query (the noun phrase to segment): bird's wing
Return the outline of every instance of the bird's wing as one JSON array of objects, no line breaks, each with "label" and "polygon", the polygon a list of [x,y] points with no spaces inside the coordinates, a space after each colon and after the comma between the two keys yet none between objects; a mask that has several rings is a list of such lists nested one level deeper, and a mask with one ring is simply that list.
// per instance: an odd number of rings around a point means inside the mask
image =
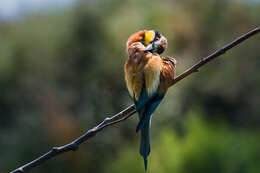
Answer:
[{"label": "bird's wing", "polygon": [[174,80],[175,74],[175,70],[177,61],[173,58],[168,56],[162,58],[162,63],[160,77],[160,93],[165,93],[169,87],[170,87],[173,80]]}]

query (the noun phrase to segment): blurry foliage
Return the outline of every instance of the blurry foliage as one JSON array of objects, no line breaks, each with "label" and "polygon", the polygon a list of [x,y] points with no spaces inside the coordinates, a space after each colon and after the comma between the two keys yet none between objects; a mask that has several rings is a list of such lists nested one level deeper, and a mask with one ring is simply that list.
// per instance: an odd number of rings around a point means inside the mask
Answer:
[{"label": "blurry foliage", "polygon": [[[259,162],[260,156],[260,150],[259,148],[260,138],[259,134],[246,129],[234,131],[227,124],[222,122],[214,123],[206,123],[201,117],[199,111],[194,112],[189,114],[189,118],[186,119],[185,128],[185,133],[182,137],[171,130],[173,129],[164,128],[158,133],[162,134],[157,139],[153,139],[152,146],[153,150],[149,160],[150,164],[148,170],[161,173],[168,172],[189,173],[193,172],[230,173],[256,173],[260,168]],[[117,173],[123,170],[127,173],[134,172],[143,172],[143,167],[141,158],[136,160],[138,156],[137,151],[138,150],[136,145],[134,146],[129,146],[125,147],[119,152],[119,156],[115,159],[108,163],[103,172],[112,172]]]},{"label": "blurry foliage", "polygon": [[[123,64],[126,59],[125,42],[130,34],[141,29],[158,29],[168,38],[169,47],[165,54],[176,57],[178,61],[177,73],[179,73],[202,57],[207,55],[242,34],[259,25],[260,5],[257,1],[247,2],[235,0],[227,1],[221,0],[205,1],[164,1],[110,0],[108,1],[83,1],[70,9],[40,14],[36,13],[19,20],[9,21],[0,21],[0,135],[0,172],[7,172],[29,161],[50,149],[53,145],[61,145],[67,143],[108,116],[116,113],[132,103],[125,87],[123,73]],[[152,149],[149,169],[159,172],[259,172],[259,150],[260,96],[259,92],[260,80],[259,75],[260,69],[259,36],[256,36],[205,67],[199,72],[171,88],[153,117],[152,134]],[[142,158],[138,155],[139,134],[134,133],[138,118],[132,119],[104,131],[83,145],[78,152],[65,154],[50,161],[33,170],[37,172],[139,172],[144,171]],[[193,108],[199,108],[203,114]],[[202,117],[203,121],[196,117]]]}]

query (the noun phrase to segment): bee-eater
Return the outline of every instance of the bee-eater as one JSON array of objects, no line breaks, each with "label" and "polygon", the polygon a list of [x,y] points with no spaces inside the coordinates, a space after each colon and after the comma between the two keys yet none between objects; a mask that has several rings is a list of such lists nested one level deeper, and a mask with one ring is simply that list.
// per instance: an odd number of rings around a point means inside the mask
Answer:
[{"label": "bee-eater", "polygon": [[152,114],[165,96],[167,90],[171,83],[174,78],[176,61],[174,58],[169,57],[165,57],[161,58],[159,54],[163,53],[167,46],[167,40],[160,32],[153,30],[142,30],[131,35],[128,39],[126,44],[126,48],[128,55],[128,59],[124,65],[125,79],[128,90],[130,95],[133,99],[137,112],[139,116],[139,122],[135,131],[138,132],[141,130],[141,134],[140,153],[144,159],[145,171],[147,168],[147,158],[150,152],[150,134],[151,120]]}]

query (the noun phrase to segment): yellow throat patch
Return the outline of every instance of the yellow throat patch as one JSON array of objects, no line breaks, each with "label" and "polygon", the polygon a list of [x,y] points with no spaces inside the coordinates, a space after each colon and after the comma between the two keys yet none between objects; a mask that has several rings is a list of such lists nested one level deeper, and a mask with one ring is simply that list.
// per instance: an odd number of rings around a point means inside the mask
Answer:
[{"label": "yellow throat patch", "polygon": [[154,39],[155,35],[155,34],[153,30],[148,30],[150,31],[145,32],[144,41],[144,46],[146,46]]}]

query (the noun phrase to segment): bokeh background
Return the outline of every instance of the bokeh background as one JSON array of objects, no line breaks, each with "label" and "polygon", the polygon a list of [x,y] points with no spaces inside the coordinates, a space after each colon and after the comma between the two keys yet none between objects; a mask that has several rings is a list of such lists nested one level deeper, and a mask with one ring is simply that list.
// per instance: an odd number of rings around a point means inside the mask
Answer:
[{"label": "bokeh background", "polygon": [[[130,34],[141,29],[158,29],[168,38],[169,48],[164,54],[176,57],[178,75],[201,58],[206,56],[235,38],[260,25],[260,0],[203,0],[199,1],[187,0],[180,1],[132,0],[90,0],[86,1],[74,0],[0,0],[0,173],[6,173],[28,162],[46,152],[53,146],[59,146],[69,142],[100,122],[106,117],[115,114],[132,103],[125,86],[123,72],[123,65],[127,57],[125,51],[125,42]],[[260,173],[260,167],[260,50],[260,36],[257,35],[202,68],[199,73],[194,74],[170,88],[165,98],[153,116],[152,129],[152,150],[149,160],[148,172],[203,173]],[[128,120],[106,129],[87,142],[81,145],[79,151],[63,154],[35,168],[31,172],[46,173],[61,173],[82,172],[95,173],[144,172],[143,161],[139,154],[139,134],[134,133],[138,120],[137,115]]]}]

